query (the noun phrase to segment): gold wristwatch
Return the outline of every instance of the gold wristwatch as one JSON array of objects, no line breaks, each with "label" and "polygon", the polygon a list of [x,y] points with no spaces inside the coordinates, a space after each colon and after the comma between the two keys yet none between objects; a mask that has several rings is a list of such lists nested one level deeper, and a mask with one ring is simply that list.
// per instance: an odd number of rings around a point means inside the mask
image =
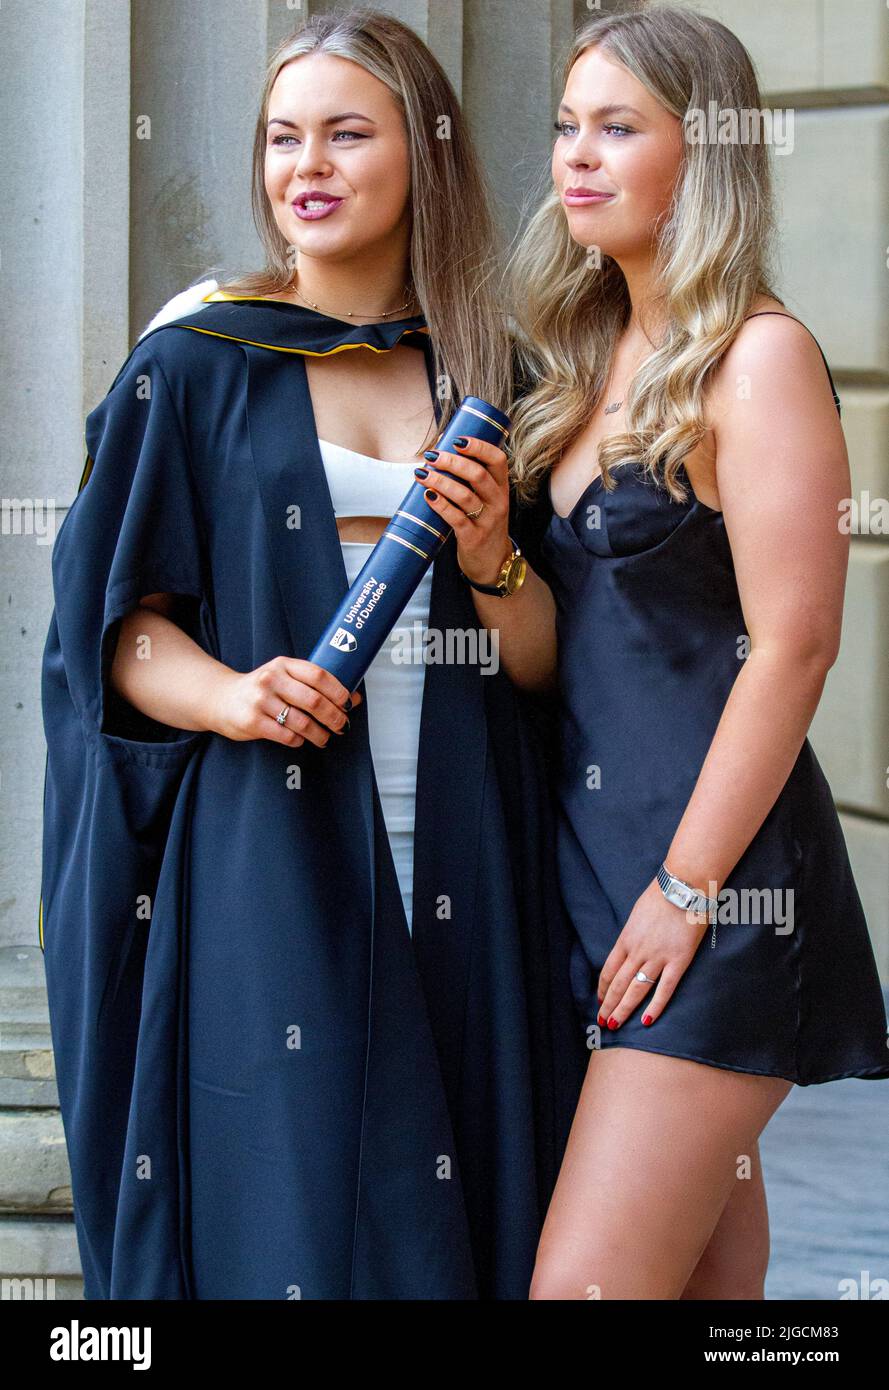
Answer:
[{"label": "gold wristwatch", "polygon": [[513,538],[509,537],[512,550],[503,563],[495,585],[487,585],[472,580],[461,571],[460,572],[466,583],[480,592],[504,598],[515,592],[524,582],[527,569],[527,562]]}]

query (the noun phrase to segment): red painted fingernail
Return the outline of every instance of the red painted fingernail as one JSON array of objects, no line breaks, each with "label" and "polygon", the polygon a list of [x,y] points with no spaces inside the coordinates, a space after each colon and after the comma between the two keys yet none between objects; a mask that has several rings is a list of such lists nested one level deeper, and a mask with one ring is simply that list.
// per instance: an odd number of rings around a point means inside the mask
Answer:
[{"label": "red painted fingernail", "polygon": [[608,1019],[608,1028],[611,1030],[616,1030],[619,1026],[618,1020],[613,1016]]},{"label": "red painted fingernail", "polygon": [[606,1026],[606,1021],[603,1015],[599,1013],[597,1018],[598,1026]]},{"label": "red painted fingernail", "polygon": [[646,1014],[642,1019],[643,1025],[648,1026],[653,1022],[653,1018],[650,1014]]}]

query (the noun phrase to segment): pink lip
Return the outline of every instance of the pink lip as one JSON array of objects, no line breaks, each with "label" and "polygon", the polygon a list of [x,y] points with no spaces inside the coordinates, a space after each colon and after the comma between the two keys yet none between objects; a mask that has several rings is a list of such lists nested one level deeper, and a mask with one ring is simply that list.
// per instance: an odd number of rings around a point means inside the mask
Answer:
[{"label": "pink lip", "polygon": [[564,204],[571,206],[580,206],[603,202],[611,200],[615,195],[597,191],[579,189],[575,190],[566,190],[563,196]]},{"label": "pink lip", "polygon": [[[338,209],[345,200],[341,198],[333,198],[325,194],[320,193],[305,195],[291,203],[294,211],[301,220],[319,220],[330,215]],[[302,205],[304,201],[319,201],[324,200],[326,205],[322,208],[314,209],[309,209]]]}]

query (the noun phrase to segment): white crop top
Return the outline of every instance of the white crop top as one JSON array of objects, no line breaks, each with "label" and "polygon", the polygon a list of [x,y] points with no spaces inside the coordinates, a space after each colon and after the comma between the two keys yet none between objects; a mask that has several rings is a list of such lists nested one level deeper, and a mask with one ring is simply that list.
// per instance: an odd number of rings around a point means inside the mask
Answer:
[{"label": "white crop top", "polygon": [[[372,757],[385,825],[410,933],[413,925],[413,839],[420,722],[426,667],[416,656],[423,649],[415,634],[428,623],[432,576],[431,566],[427,570],[399,619],[393,636],[413,658],[395,661],[386,643],[366,671],[367,717]],[[416,479],[413,470],[421,461],[383,461],[319,438],[318,442],[335,516],[392,516]],[[353,582],[374,549],[372,542],[350,542],[340,541],[348,583]]]},{"label": "white crop top", "polygon": [[405,462],[381,460],[319,438],[318,443],[325,470],[334,512],[337,517],[360,516],[378,516],[391,518],[411,486],[418,481],[414,475],[414,467],[423,465],[423,460],[419,458]]}]

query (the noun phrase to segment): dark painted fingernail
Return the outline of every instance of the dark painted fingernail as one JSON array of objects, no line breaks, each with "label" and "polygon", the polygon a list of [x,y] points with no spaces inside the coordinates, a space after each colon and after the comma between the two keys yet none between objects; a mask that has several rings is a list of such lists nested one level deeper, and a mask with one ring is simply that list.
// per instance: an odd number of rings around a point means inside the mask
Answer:
[{"label": "dark painted fingernail", "polygon": [[424,494],[425,498],[430,501],[437,500],[437,494],[430,489],[425,489]]},{"label": "dark painted fingernail", "polygon": [[650,1014],[646,1014],[642,1019],[643,1025],[648,1026],[653,1022],[653,1018]]},{"label": "dark painted fingernail", "polygon": [[344,710],[349,710],[354,706],[350,695],[347,700],[343,706]]},{"label": "dark painted fingernail", "polygon": [[460,436],[453,441],[454,447],[461,448],[468,446],[468,440],[466,437]]},{"label": "dark painted fingernail", "polygon": [[618,1021],[613,1016],[608,1019],[608,1028],[613,1031],[619,1027]]},{"label": "dark painted fingernail", "polygon": [[429,450],[424,452],[423,457],[433,463],[439,456],[439,451],[435,450]]},{"label": "dark painted fingernail", "polygon": [[424,478],[428,477],[429,470],[421,467],[417,467],[414,469],[415,475],[419,478]]}]

